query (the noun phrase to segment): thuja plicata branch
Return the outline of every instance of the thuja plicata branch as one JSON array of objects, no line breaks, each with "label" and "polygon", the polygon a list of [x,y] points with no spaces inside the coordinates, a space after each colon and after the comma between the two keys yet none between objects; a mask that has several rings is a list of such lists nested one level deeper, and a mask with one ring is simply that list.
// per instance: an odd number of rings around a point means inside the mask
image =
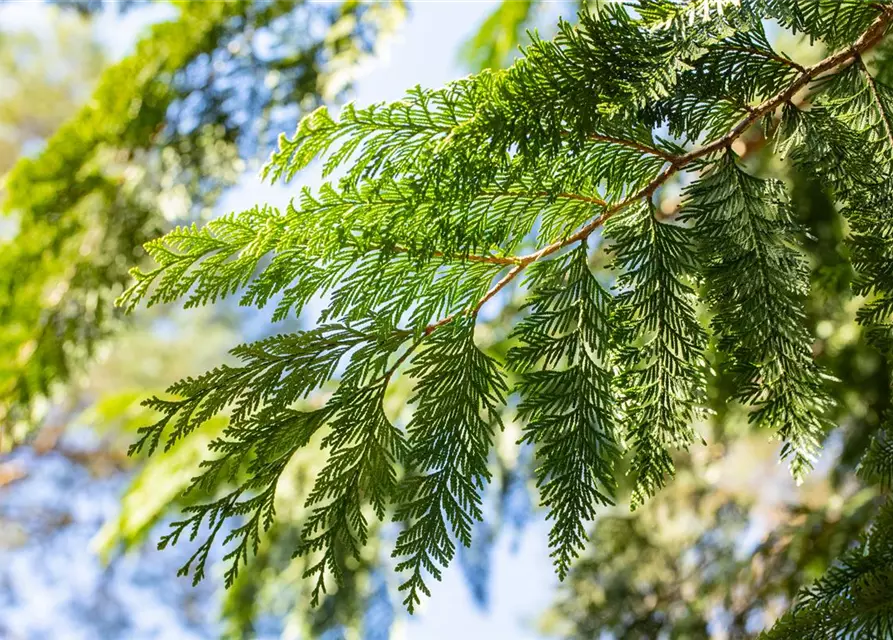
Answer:
[{"label": "thuja plicata branch", "polygon": [[[552,243],[532,253],[515,257],[465,256],[465,260],[489,262],[496,264],[513,264],[512,268],[485,293],[474,306],[467,310],[454,313],[428,325],[423,332],[427,335],[449,323],[462,313],[476,316],[482,307],[515,279],[526,267],[539,260],[586,239],[609,219],[621,211],[641,200],[651,198],[658,189],[679,172],[689,167],[702,158],[727,149],[755,123],[792,99],[794,95],[824,73],[861,61],[861,54],[869,50],[879,42],[893,19],[893,10],[886,9],[851,46],[829,56],[809,67],[805,67],[787,87],[758,105],[747,110],[747,114],[724,135],[684,154],[674,156],[648,146],[607,136],[595,135],[591,138],[595,140],[625,145],[662,158],[666,161],[666,165],[654,179],[635,193],[613,205],[596,199],[575,196],[580,199],[588,199],[596,206],[602,207],[602,212],[570,236]],[[402,363],[413,349],[415,345],[398,360],[397,366]],[[560,194],[564,197],[573,198],[575,194]]]}]

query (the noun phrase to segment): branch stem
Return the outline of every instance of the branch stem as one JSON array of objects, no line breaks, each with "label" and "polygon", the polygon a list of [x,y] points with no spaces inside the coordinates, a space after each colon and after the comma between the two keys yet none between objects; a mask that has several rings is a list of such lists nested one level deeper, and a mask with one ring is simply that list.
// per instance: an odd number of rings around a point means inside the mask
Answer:
[{"label": "branch stem", "polygon": [[[427,326],[424,333],[428,335],[451,321],[461,313],[476,315],[485,304],[509,284],[529,265],[568,246],[586,239],[609,219],[631,205],[650,197],[673,176],[702,158],[727,149],[757,121],[792,99],[798,92],[823,73],[836,70],[858,61],[861,53],[868,51],[881,40],[893,20],[893,10],[885,10],[850,47],[833,54],[813,65],[804,68],[788,86],[748,111],[726,134],[704,145],[679,156],[665,156],[667,166],[650,182],[635,193],[613,205],[604,204],[602,212],[572,235],[552,243],[532,253],[514,258],[512,268],[486,292],[471,310],[454,313]],[[655,149],[645,148],[640,150],[655,154]],[[614,139],[604,140],[623,143]]]}]

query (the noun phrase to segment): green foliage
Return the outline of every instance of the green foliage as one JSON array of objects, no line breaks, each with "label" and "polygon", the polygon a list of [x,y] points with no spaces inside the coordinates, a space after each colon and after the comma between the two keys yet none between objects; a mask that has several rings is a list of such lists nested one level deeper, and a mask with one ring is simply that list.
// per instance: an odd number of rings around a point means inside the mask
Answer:
[{"label": "green foliage", "polygon": [[386,382],[379,380],[366,386],[355,387],[349,382],[343,383],[332,401],[339,410],[331,422],[331,431],[322,442],[329,451],[329,460],[318,476],[306,504],[314,509],[303,529],[304,538],[297,553],[322,552],[322,558],[305,572],[304,577],[318,577],[311,599],[315,605],[321,592],[325,592],[325,576],[328,571],[339,583],[341,571],[336,553],[339,547],[346,549],[352,556],[359,557],[359,546],[366,544],[368,536],[367,519],[362,510],[365,503],[370,504],[379,520],[383,518],[397,486],[395,463],[404,459],[406,446],[402,433],[389,422],[381,404]]},{"label": "green foliage", "polygon": [[[380,403],[385,381],[376,372],[382,370],[395,339],[371,331],[363,332],[347,326],[326,326],[306,333],[274,337],[232,350],[243,363],[242,367],[222,366],[196,378],[187,378],[168,389],[181,398],[173,401],[155,397],[145,403],[162,415],[155,424],[139,429],[140,437],[131,449],[154,451],[166,434],[166,450],[171,448],[226,407],[231,407],[229,426],[208,446],[219,457],[205,461],[186,493],[215,491],[225,481],[232,482],[243,468],[249,478],[218,499],[184,508],[188,517],[173,524],[171,532],[161,539],[160,547],[176,543],[185,532],[195,540],[204,522],[211,533],[180,571],[184,575],[192,571],[196,582],[202,578],[212,545],[227,519],[244,516],[246,521],[225,534],[223,545],[236,542],[225,559],[233,561],[225,579],[229,586],[237,577],[240,564],[258,551],[261,533],[272,527],[275,510],[276,487],[289,460],[324,425],[329,428],[321,444],[330,451],[329,463],[321,472],[307,500],[307,507],[317,505],[304,527],[306,549],[324,551],[323,560],[306,571],[307,575],[321,574],[314,600],[323,587],[322,570],[341,571],[334,562],[337,545],[345,544],[352,550],[367,540],[367,522],[360,509],[365,502],[372,503],[379,518],[384,517],[384,506],[395,487],[394,461],[403,457],[402,435],[386,420]],[[337,391],[324,407],[306,412],[287,407],[331,379],[340,360],[353,349],[356,365],[347,371]]]},{"label": "green foliage", "polygon": [[814,584],[802,592],[796,605],[768,632],[760,636],[769,640],[792,638],[818,639],[835,638],[885,638],[893,634],[893,533],[893,505],[888,501],[881,508],[876,520],[858,545],[846,551],[832,567]]},{"label": "green foliage", "polygon": [[859,470],[862,476],[869,481],[877,482],[886,490],[893,488],[893,442],[890,437],[891,429],[888,416],[887,423],[884,428],[874,435],[860,465]]},{"label": "green foliage", "polygon": [[464,61],[475,70],[502,68],[518,50],[524,29],[528,24],[538,8],[539,0],[520,0],[500,3],[480,26],[476,33],[465,42],[461,54]]},{"label": "green foliage", "polygon": [[279,221],[268,209],[255,209],[238,216],[226,216],[213,220],[200,229],[195,225],[175,229],[167,234],[164,241],[153,241],[146,243],[145,248],[150,257],[158,263],[158,269],[146,274],[138,274],[139,285],[129,288],[128,295],[119,303],[129,308],[133,306],[128,300],[136,300],[146,293],[158,276],[157,289],[147,301],[149,306],[159,303],[170,302],[186,295],[195,287],[194,291],[185,302],[186,308],[214,302],[236,291],[243,286],[254,273],[261,258],[269,252],[275,234],[268,231],[268,227]]},{"label": "green foliage", "polygon": [[[826,434],[830,379],[815,362],[804,304],[811,283],[785,185],[765,179],[735,156],[752,131],[774,138],[805,174],[826,184],[854,225],[851,245],[861,294],[873,296],[858,320],[879,336],[890,326],[887,210],[878,206],[889,171],[888,90],[862,62],[888,31],[893,15],[891,4],[814,0],[640,1],[634,10],[615,2],[582,15],[576,27],[563,22],[554,41],[535,40],[512,69],[480,73],[437,90],[413,89],[399,102],[360,109],[348,105],[336,119],[323,108],[303,118],[293,138],[284,137],[263,173],[274,180],[289,180],[315,160],[340,180],[303,194],[283,212],[262,206],[197,227],[181,228],[147,246],[158,266],[135,273],[136,283],[120,299],[125,307],[184,298],[191,307],[242,291],[242,304],[261,306],[277,299],[276,319],[295,314],[314,296],[324,300],[319,328],[236,348],[241,366],[225,366],[170,387],[176,399],[151,399],[162,418],[144,430],[136,448],[176,443],[223,410],[231,414],[219,461],[208,462],[206,490],[215,486],[221,469],[246,464],[246,476],[233,491],[189,510],[167,541],[210,520],[211,534],[194,556],[197,578],[224,520],[241,518],[225,540],[234,543],[230,580],[272,526],[275,491],[288,458],[319,432],[327,460],[315,478],[297,551],[313,558],[304,576],[314,578],[313,601],[326,589],[326,577],[343,578],[342,558],[359,558],[373,519],[383,520],[390,509],[403,525],[396,548],[410,610],[427,590],[424,573],[438,577],[479,516],[495,419],[507,396],[518,393],[525,440],[535,444],[540,497],[554,522],[550,540],[559,575],[567,574],[597,507],[619,499],[615,472],[629,446],[633,509],[658,492],[674,472],[673,450],[688,450],[706,413],[707,359],[727,368],[730,397],[741,401],[752,422],[775,430],[797,481],[807,472]],[[506,361],[522,375],[507,385],[495,360],[474,343],[475,325],[485,304],[499,305],[524,271],[530,313],[516,325]],[[771,49],[761,22],[768,19],[825,44],[833,52],[808,68]],[[415,386],[412,417],[404,430],[383,409],[390,385],[405,363]],[[604,225],[613,259],[612,294],[589,271],[587,248]],[[660,208],[653,200],[674,188],[686,192],[679,216]],[[800,94],[816,108],[792,102]],[[320,395],[321,408],[304,411]]]},{"label": "green foliage", "polygon": [[396,496],[399,506],[395,513],[395,520],[409,523],[398,535],[393,555],[404,558],[397,564],[397,570],[411,573],[400,589],[408,591],[404,602],[411,613],[420,601],[420,593],[431,595],[424,582],[425,571],[440,580],[441,568],[447,566],[456,552],[451,533],[463,544],[470,547],[474,520],[482,520],[481,493],[490,479],[488,461],[493,439],[493,424],[501,422],[498,411],[506,389],[496,363],[478,349],[473,340],[474,323],[459,320],[430,336],[427,347],[415,359],[407,374],[418,379],[413,400],[415,404],[413,416],[406,429],[411,446],[406,457],[407,474]]},{"label": "green foliage", "polygon": [[526,372],[517,388],[522,398],[518,416],[527,422],[523,440],[537,445],[538,465],[536,475],[542,501],[554,523],[550,539],[559,576],[563,579],[586,538],[585,525],[595,517],[597,505],[613,505],[616,486],[614,467],[620,457],[619,437],[616,432],[609,360],[609,296],[588,268],[585,242],[579,248],[561,258],[534,265],[528,274],[532,288],[529,305],[531,313],[515,327],[515,334],[521,343],[507,354],[509,365]]},{"label": "green foliage", "polygon": [[212,45],[220,21],[232,16],[236,6],[219,4],[212,8],[187,8],[181,21],[155,26],[153,36],[141,42],[137,52],[106,72],[95,92],[95,99],[51,137],[41,155],[20,161],[7,175],[5,210],[18,216],[15,243],[3,252],[3,296],[0,302],[4,323],[16,336],[16,341],[4,350],[0,410],[5,432],[20,420],[26,420],[36,398],[49,394],[51,382],[69,377],[71,361],[95,344],[97,330],[107,322],[108,308],[116,293],[105,287],[125,282],[126,268],[116,257],[130,255],[134,249],[160,231],[156,214],[134,197],[133,190],[117,188],[119,163],[102,161],[112,149],[126,148],[129,154],[138,153],[155,134],[174,95],[169,75]]},{"label": "green foliage", "polygon": [[[105,70],[88,102],[55,132],[36,156],[20,159],[5,178],[3,212],[13,220],[14,239],[0,238],[0,318],[7,334],[0,342],[0,448],[8,449],[42,418],[62,383],[75,380],[97,344],[118,325],[112,302],[127,284],[129,264],[143,256],[141,245],[169,228],[170,220],[187,221],[205,217],[223,189],[236,181],[244,168],[239,154],[251,155],[268,144],[268,129],[277,131],[301,109],[311,110],[323,100],[340,96],[344,85],[338,83],[370,48],[375,36],[388,31],[403,11],[401,2],[366,5],[349,2],[337,7],[287,0],[264,2],[242,1],[176,3],[177,18],[153,25],[129,56]],[[245,100],[242,87],[251,85],[251,100]],[[265,41],[265,55],[255,49]]]},{"label": "green foliage", "polygon": [[706,297],[713,313],[712,326],[720,350],[727,355],[726,365],[735,378],[738,399],[757,406],[750,419],[757,425],[777,430],[786,443],[781,456],[791,456],[791,471],[798,481],[811,469],[826,427],[822,417],[829,403],[821,372],[813,361],[810,336],[805,326],[804,298],[808,285],[805,260],[796,251],[795,229],[782,185],[748,175],[729,157],[691,186],[681,216],[692,223],[699,242],[707,288]]},{"label": "green foliage", "polygon": [[626,432],[635,452],[632,468],[636,476],[632,502],[633,509],[659,490],[674,470],[669,448],[688,446],[696,436],[692,424],[699,416],[704,384],[702,353],[706,336],[695,315],[693,290],[684,281],[685,273],[693,268],[688,231],[682,227],[657,221],[652,207],[636,206],[611,221],[608,231],[615,236],[616,268],[622,271],[618,281],[616,341],[618,345],[618,360],[622,368],[618,386],[624,391]]},{"label": "green foliage", "polygon": [[852,493],[842,486],[835,488],[828,478],[813,473],[807,481],[808,488],[796,503],[780,502],[778,498],[792,484],[772,458],[776,453],[760,433],[738,433],[738,428],[746,428],[746,415],[736,411],[717,425],[724,447],[699,448],[678,461],[678,479],[634,514],[619,512],[602,514],[593,526],[591,543],[559,589],[554,607],[544,618],[545,635],[577,640],[588,640],[603,633],[616,637],[714,640],[723,634],[736,638],[754,637],[791,604],[801,586],[814,582],[848,548],[877,513],[879,505],[869,488]]}]

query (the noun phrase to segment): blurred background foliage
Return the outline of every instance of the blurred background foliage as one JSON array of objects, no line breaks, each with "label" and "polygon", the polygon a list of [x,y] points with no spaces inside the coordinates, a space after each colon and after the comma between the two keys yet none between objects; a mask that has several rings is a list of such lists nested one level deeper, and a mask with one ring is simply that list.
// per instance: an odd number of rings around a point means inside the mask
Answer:
[{"label": "blurred background foliage", "polygon": [[[173,575],[186,550],[153,554],[159,530],[182,504],[181,491],[196,472],[206,446],[226,425],[213,421],[166,456],[146,461],[127,459],[123,453],[148,415],[139,402],[165,381],[204,371],[235,343],[273,330],[228,304],[185,317],[176,307],[141,312],[125,323],[111,304],[128,279],[127,269],[142,259],[140,244],[170,226],[208,218],[224,193],[267,154],[279,133],[290,130],[306,110],[350,98],[353,79],[419,6],[399,2],[322,4],[289,0],[179,3],[162,7],[129,55],[110,61],[91,24],[101,16],[146,11],[140,2],[80,1],[44,5],[50,27],[44,31],[0,30],[0,169],[4,216],[0,218],[0,564],[0,637],[62,637],[50,620],[23,620],[43,581],[71,581],[69,637],[391,638],[398,633],[403,612],[391,602],[394,588],[388,547],[397,534],[387,525],[342,586],[317,609],[308,608],[303,559],[291,557],[305,514],[300,505],[321,459],[313,445],[294,459],[279,491],[278,520],[255,560],[230,590],[219,594],[210,583],[195,589]],[[810,183],[774,155],[757,130],[741,141],[753,170],[781,177],[790,184],[807,238],[815,288],[808,302],[816,355],[837,378],[828,383],[839,403],[822,460],[805,485],[797,487],[777,461],[777,444],[749,428],[745,410],[731,402],[721,360],[710,357],[710,420],[697,426],[706,445],[678,455],[678,478],[656,498],[632,514],[623,502],[593,523],[591,545],[535,626],[542,636],[580,638],[752,638],[786,610],[800,588],[819,577],[876,515],[880,494],[855,476],[855,465],[890,403],[890,371],[854,322],[859,303],[850,292],[853,273],[842,242],[847,227],[819,184]],[[495,455],[486,521],[478,525],[473,548],[460,550],[459,567],[477,604],[488,605],[493,542],[540,519],[530,478],[530,451],[516,444],[520,432],[511,401]],[[548,31],[558,13],[570,21],[582,4],[508,0],[496,3],[457,53],[468,70],[507,66],[534,26]],[[483,325],[477,340],[501,359],[524,292],[515,290]],[[775,30],[774,35],[787,54],[807,64],[823,52]],[[106,563],[99,575],[75,582],[86,546]],[[389,390],[390,415],[398,424],[409,390],[404,382]],[[659,194],[662,212],[672,217],[678,202],[679,185],[669,185]],[[873,59],[880,77],[893,76],[893,51],[888,46]],[[137,593],[146,611],[136,613],[115,593]],[[42,562],[45,576],[28,584],[20,577]],[[610,280],[605,255],[597,253],[593,264]]]},{"label": "blurred background foliage", "polygon": [[[15,225],[15,239],[0,256],[0,321],[5,329],[0,345],[0,416],[6,446],[21,438],[30,426],[43,418],[56,384],[70,380],[117,321],[112,303],[128,278],[128,268],[141,258],[141,245],[175,221],[187,223],[208,215],[216,199],[245,171],[246,159],[255,159],[306,110],[342,97],[356,66],[393,27],[405,11],[401,2],[318,4],[287,0],[272,2],[194,2],[175,5],[175,19],[156,22],[128,56],[106,69],[86,104],[44,141],[42,150],[19,161],[6,175],[4,209]],[[116,5],[72,4],[83,13]]]}]

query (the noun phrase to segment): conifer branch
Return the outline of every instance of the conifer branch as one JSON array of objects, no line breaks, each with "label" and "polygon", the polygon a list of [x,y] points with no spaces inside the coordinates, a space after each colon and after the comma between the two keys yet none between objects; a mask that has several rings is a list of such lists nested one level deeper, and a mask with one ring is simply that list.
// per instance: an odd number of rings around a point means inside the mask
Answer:
[{"label": "conifer branch", "polygon": [[[186,299],[187,306],[210,303],[244,288],[241,304],[262,307],[277,298],[274,321],[294,314],[319,295],[327,300],[316,329],[237,348],[240,366],[224,366],[169,388],[179,398],[149,400],[162,418],[140,432],[142,445],[174,444],[223,411],[232,415],[225,439],[199,481],[204,492],[224,492],[219,480],[233,467],[250,475],[230,497],[208,503],[182,524],[244,516],[227,559],[244,564],[273,519],[276,483],[290,456],[320,430],[327,459],[313,485],[299,550],[315,557],[304,576],[315,578],[314,601],[324,592],[329,575],[340,581],[342,555],[356,556],[372,531],[369,513],[381,520],[392,507],[404,527],[397,541],[407,605],[413,609],[455,553],[456,539],[468,545],[487,482],[492,433],[510,393],[518,392],[525,439],[535,445],[539,494],[554,523],[550,539],[559,575],[567,574],[598,505],[614,502],[616,464],[630,447],[633,509],[661,489],[674,472],[672,452],[696,441],[695,425],[704,414],[706,349],[714,349],[732,369],[735,397],[753,409],[750,421],[776,429],[793,457],[795,477],[805,472],[825,433],[825,373],[814,360],[802,302],[811,287],[785,186],[740,171],[731,146],[760,125],[765,138],[777,138],[775,120],[793,157],[817,153],[860,198],[839,191],[868,249],[853,264],[872,277],[867,290],[884,292],[868,313],[884,321],[890,316],[887,229],[875,234],[881,190],[866,190],[862,167],[877,163],[893,130],[888,112],[874,109],[889,103],[889,88],[869,77],[867,88],[854,64],[886,34],[893,12],[857,2],[804,4],[801,0],[756,0],[720,3],[648,0],[635,9],[613,2],[596,15],[583,13],[577,26],[562,24],[554,41],[535,40],[511,70],[484,72],[434,90],[412,89],[402,101],[358,109],[348,104],[335,119],[323,108],[302,119],[293,138],[283,138],[265,173],[286,180],[319,158],[325,175],[347,170],[338,180],[302,193],[284,212],[263,206],[174,232],[146,247],[159,268],[137,276],[122,305]],[[474,345],[475,324],[480,311],[524,273],[528,273],[526,315],[515,324],[505,362],[521,375],[509,389],[500,364]],[[770,19],[825,43],[834,53],[808,68],[775,54],[760,25]],[[391,423],[382,407],[392,377],[405,367],[416,388],[407,430]],[[678,224],[657,217],[653,194],[684,171],[700,174],[685,191]],[[588,265],[587,238],[606,223],[616,282],[608,292]],[[889,478],[886,440],[878,441],[865,472]],[[323,410],[304,413],[293,405],[333,389]],[[710,340],[698,312],[699,302],[710,304],[714,340]],[[801,112],[792,103],[813,100],[821,106]],[[195,557],[201,575],[210,540]],[[293,424],[293,439],[281,441],[282,424]],[[665,141],[650,134],[662,126],[670,133]]]},{"label": "conifer branch", "polygon": [[855,57],[860,70],[865,78],[874,103],[878,111],[887,139],[890,144],[891,153],[893,151],[893,124],[891,124],[890,118],[886,108],[881,100],[875,80],[860,55],[856,52]]},{"label": "conifer branch", "polygon": [[[529,265],[562,249],[586,239],[609,219],[629,206],[645,198],[649,198],[672,177],[701,159],[728,148],[756,122],[792,99],[795,94],[821,75],[856,61],[859,55],[875,46],[884,35],[893,19],[893,13],[886,12],[875,20],[867,30],[855,41],[851,47],[833,54],[805,69],[786,87],[754,108],[724,135],[698,148],[669,160],[670,164],[654,179],[635,193],[618,203],[610,206],[602,213],[569,237],[556,241],[533,253],[518,257],[516,265],[488,291],[475,307],[475,312],[506,286]],[[453,315],[428,326],[425,332],[430,333],[451,320]]]},{"label": "conifer branch", "polygon": [[[476,316],[482,307],[491,299],[510,283],[530,262],[525,263],[518,263],[501,279],[486,292],[484,296],[480,299],[470,311],[470,315]],[[464,312],[458,312],[428,325],[425,329],[425,333],[429,334],[441,327],[448,324]]]},{"label": "conifer branch", "polygon": [[553,198],[575,200],[592,204],[603,207],[608,206],[607,202],[600,198],[573,193],[564,192],[558,193],[551,193],[543,191],[533,192],[507,191],[501,191],[497,192],[491,191],[484,191],[482,195],[495,196],[541,198]]},{"label": "conifer branch", "polygon": [[595,141],[622,145],[643,153],[653,155],[666,161],[672,163],[676,161],[676,156],[654,147],[631,140],[616,137],[598,133],[588,135],[588,139]]},{"label": "conifer branch", "polygon": [[[518,258],[509,256],[480,255],[474,254],[458,254],[452,255],[439,251],[435,251],[430,254],[434,257],[452,261],[462,261],[500,265],[514,265],[518,263]],[[397,245],[392,248],[394,252],[403,253],[408,253],[412,251],[410,248],[399,245]]]},{"label": "conifer branch", "polygon": [[893,15],[887,13],[877,18],[851,47],[831,55],[804,70],[790,85],[754,108],[722,137],[680,156],[654,180],[639,191],[623,201],[611,207],[603,214],[586,225],[577,233],[563,241],[558,241],[537,253],[542,257],[587,237],[599,227],[610,217],[640,199],[649,197],[673,176],[698,160],[728,148],[755,123],[762,117],[771,113],[780,106],[792,99],[796,93],[822,74],[853,62],[859,54],[871,49],[878,43],[893,20]]},{"label": "conifer branch", "polygon": [[747,47],[728,44],[723,44],[721,49],[741,52],[759,56],[782,64],[790,67],[802,73],[806,73],[808,68],[786,57],[752,47]]}]

